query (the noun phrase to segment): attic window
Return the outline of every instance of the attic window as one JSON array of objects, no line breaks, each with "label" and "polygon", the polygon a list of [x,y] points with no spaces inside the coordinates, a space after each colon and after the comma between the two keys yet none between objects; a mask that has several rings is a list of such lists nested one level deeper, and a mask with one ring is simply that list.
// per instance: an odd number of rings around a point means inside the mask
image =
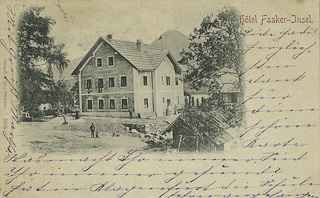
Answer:
[{"label": "attic window", "polygon": [[98,67],[102,67],[102,58],[97,58],[96,61],[96,66]]},{"label": "attic window", "polygon": [[166,78],[166,85],[168,85],[169,87],[170,83],[170,77],[168,75]]},{"label": "attic window", "polygon": [[110,57],[108,57],[108,64],[109,66],[113,66],[114,64],[114,57],[112,56]]},{"label": "attic window", "polygon": [[143,85],[145,86],[149,85],[148,84],[147,76],[143,76]]}]

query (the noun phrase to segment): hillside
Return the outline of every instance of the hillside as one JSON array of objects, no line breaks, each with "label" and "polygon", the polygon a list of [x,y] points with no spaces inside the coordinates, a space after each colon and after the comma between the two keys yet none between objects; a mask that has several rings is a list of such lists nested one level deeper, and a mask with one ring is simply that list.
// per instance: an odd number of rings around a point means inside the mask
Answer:
[{"label": "hillside", "polygon": [[152,45],[164,50],[170,50],[170,51],[176,60],[179,61],[181,58],[182,57],[178,54],[184,49],[188,49],[188,44],[189,46],[190,41],[187,36],[175,30],[171,30],[163,33],[163,34],[159,36],[159,38],[155,40],[152,44]]}]

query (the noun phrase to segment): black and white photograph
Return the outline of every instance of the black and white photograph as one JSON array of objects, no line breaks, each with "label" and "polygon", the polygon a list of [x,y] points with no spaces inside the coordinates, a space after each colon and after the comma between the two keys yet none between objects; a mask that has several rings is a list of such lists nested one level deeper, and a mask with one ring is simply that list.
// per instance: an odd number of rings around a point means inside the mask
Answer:
[{"label": "black and white photograph", "polygon": [[231,198],[320,198],[320,132],[319,5],[319,0],[134,0],[0,0],[0,129],[0,198]]},{"label": "black and white photograph", "polygon": [[[110,18],[115,13],[107,12],[87,20],[101,20],[92,27],[92,24],[81,21],[82,25],[86,26],[83,34],[72,29],[79,21],[66,13],[61,6],[55,5],[49,8],[42,6],[31,6],[24,9],[17,23],[18,55],[21,124],[25,135],[27,145],[36,151],[71,153],[77,152],[84,153],[96,150],[135,149],[147,152],[199,152],[232,151],[239,146],[240,139],[239,129],[244,126],[243,107],[243,64],[241,26],[237,10],[233,7],[224,7],[220,10],[213,10],[208,15],[200,14],[187,26],[182,27],[174,22],[161,24],[154,31],[149,29],[149,21],[145,20],[143,13],[149,13],[147,9],[137,7],[137,12],[129,13],[136,17],[135,22],[124,25],[119,20],[110,22],[100,17]],[[117,18],[129,19],[129,15],[118,14]],[[173,17],[179,17],[179,13],[173,13]],[[68,28],[61,31],[66,25]],[[138,14],[138,8],[142,14]],[[75,34],[75,38],[70,39]]]}]

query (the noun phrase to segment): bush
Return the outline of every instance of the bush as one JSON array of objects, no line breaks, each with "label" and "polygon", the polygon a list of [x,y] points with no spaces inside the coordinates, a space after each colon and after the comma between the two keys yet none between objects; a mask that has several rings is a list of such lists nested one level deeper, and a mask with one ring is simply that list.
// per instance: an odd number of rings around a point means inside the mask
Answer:
[{"label": "bush", "polygon": [[153,135],[155,136],[151,137],[146,141],[144,142],[146,143],[152,148],[157,148],[161,147],[164,148],[171,147],[171,146],[173,142],[173,141],[172,137],[165,136],[161,135]]},{"label": "bush", "polygon": [[51,116],[57,117],[58,116],[57,111],[54,107],[53,109],[51,109],[45,110],[45,115],[48,116],[53,115]]}]

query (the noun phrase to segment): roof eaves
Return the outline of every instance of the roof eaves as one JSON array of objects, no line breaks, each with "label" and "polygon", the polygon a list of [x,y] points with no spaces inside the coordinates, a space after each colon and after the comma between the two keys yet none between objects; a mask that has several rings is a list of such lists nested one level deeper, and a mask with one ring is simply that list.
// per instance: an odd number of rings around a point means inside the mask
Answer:
[{"label": "roof eaves", "polygon": [[167,55],[169,55],[170,56],[172,60],[170,61],[173,61],[176,66],[177,66],[180,71],[181,74],[182,70],[178,63],[175,59],[171,52],[170,51],[169,49]]},{"label": "roof eaves", "polygon": [[173,56],[169,50],[168,50],[166,54],[162,57],[161,61],[159,61],[159,62],[155,68],[156,69],[160,66],[161,62],[169,55],[169,56],[170,62],[171,60],[174,64],[175,65],[176,65],[180,71],[181,74],[182,70],[181,68]]},{"label": "roof eaves", "polygon": [[80,70],[86,61],[87,61],[88,57],[89,59],[95,49],[99,46],[100,42],[102,42],[105,40],[101,37],[99,37],[95,44],[94,44],[88,52],[80,62],[78,65],[71,74],[71,75],[75,76],[73,75],[78,75]]}]

